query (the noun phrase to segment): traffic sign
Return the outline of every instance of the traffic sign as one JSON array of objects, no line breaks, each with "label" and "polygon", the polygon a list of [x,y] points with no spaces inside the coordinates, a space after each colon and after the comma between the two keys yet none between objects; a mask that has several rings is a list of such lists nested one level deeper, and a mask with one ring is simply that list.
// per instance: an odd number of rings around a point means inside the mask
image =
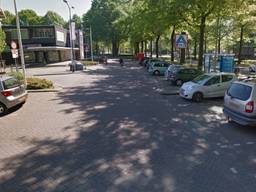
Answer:
[{"label": "traffic sign", "polygon": [[175,43],[177,48],[187,48],[187,38],[188,40],[187,35],[176,35],[176,39]]}]

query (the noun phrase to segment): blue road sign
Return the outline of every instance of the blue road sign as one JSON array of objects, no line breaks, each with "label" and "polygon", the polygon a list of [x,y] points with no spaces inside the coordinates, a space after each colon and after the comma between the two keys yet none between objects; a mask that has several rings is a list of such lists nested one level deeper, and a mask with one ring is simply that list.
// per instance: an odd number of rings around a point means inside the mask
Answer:
[{"label": "blue road sign", "polygon": [[176,42],[175,40],[176,44],[176,47],[179,48],[186,48],[187,46],[187,35],[176,35]]}]

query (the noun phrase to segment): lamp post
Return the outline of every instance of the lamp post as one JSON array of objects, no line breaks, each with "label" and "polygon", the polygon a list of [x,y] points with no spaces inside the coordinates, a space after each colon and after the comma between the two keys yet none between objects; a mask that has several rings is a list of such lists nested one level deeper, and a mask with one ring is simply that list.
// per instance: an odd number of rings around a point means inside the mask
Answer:
[{"label": "lamp post", "polygon": [[94,61],[93,54],[93,46],[92,48],[93,44],[92,40],[93,42],[92,37],[92,29],[90,25],[90,40],[91,54],[91,60]]},{"label": "lamp post", "polygon": [[73,66],[72,69],[73,73],[75,70],[75,66],[74,57],[74,53],[73,38],[73,31],[71,21],[71,8],[75,9],[74,8],[74,7],[69,5],[68,1],[67,0],[63,0],[64,4],[65,2],[68,7],[69,13],[69,24],[70,34],[70,38],[71,54],[71,65]]},{"label": "lamp post", "polygon": [[17,32],[18,39],[19,43],[19,48],[21,60],[22,70],[23,70],[24,80],[25,85],[27,85],[26,74],[25,63],[24,54],[22,40],[20,28],[19,16],[17,10],[16,0],[13,0],[14,4],[16,18]]}]

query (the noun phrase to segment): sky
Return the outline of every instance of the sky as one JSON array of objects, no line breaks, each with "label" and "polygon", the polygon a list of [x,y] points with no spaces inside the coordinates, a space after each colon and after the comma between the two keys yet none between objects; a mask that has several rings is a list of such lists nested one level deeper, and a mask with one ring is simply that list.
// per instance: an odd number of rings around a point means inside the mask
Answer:
[{"label": "sky", "polygon": [[[33,9],[37,14],[41,16],[45,15],[48,10],[54,11],[58,13],[60,15],[67,21],[69,17],[68,9],[67,5],[62,1],[64,0],[16,0],[17,7],[18,11],[22,10],[23,9]],[[68,0],[69,4],[75,7],[75,9],[72,9],[72,14],[76,14],[80,16],[81,16],[89,10],[91,6],[91,0]],[[4,10],[8,10],[14,13],[14,9],[13,0],[0,0],[0,7]]]}]

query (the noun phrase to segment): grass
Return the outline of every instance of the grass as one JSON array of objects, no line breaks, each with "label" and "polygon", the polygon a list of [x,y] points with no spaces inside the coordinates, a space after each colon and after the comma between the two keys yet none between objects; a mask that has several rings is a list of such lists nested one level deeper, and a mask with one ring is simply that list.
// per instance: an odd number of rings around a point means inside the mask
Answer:
[{"label": "grass", "polygon": [[[54,88],[52,81],[45,79],[37,78],[33,77],[29,77],[28,79],[27,77],[27,89],[49,89]],[[19,72],[11,72],[7,74],[7,75],[15,77],[21,84],[24,84],[24,77],[23,73]]]},{"label": "grass", "polygon": [[53,85],[52,81],[45,79],[30,77],[31,78],[27,78],[27,88],[28,90],[35,89],[47,89],[54,88]]},{"label": "grass", "polygon": [[93,65],[97,65],[99,63],[96,61],[80,61],[83,65],[87,66],[90,65],[88,66]]}]

